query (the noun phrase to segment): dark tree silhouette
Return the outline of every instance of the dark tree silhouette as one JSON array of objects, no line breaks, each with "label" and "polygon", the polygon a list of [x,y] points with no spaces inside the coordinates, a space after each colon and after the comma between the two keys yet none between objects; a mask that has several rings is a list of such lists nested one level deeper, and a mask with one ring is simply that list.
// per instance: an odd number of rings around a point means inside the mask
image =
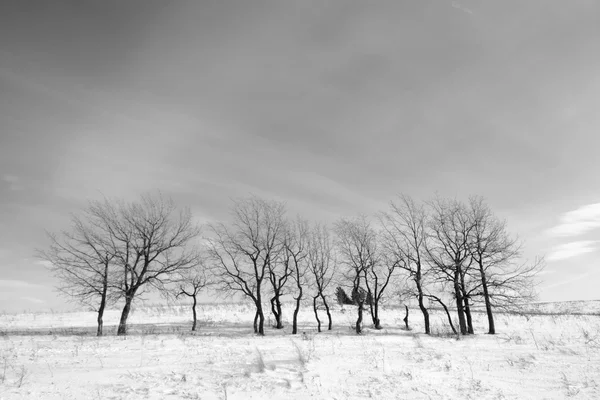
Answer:
[{"label": "dark tree silhouette", "polygon": [[200,231],[199,227],[193,223],[191,211],[187,208],[178,210],[173,201],[165,198],[159,193],[155,195],[144,195],[139,202],[109,201],[95,203],[93,209],[105,222],[104,228],[110,237],[114,261],[121,267],[119,292],[126,299],[121,315],[117,335],[127,335],[127,321],[134,298],[146,288],[150,287],[164,292],[169,292],[169,284],[176,283],[180,274],[193,266],[196,261],[196,253],[192,246]]},{"label": "dark tree silhouette", "polygon": [[291,276],[296,286],[296,290],[293,296],[295,302],[295,306],[293,314],[292,329],[292,334],[297,334],[298,328],[297,320],[299,311],[301,306],[301,301],[304,295],[304,289],[307,284],[307,279],[308,265],[306,261],[308,254],[308,222],[298,217],[297,220],[288,224],[288,228],[284,242],[284,246],[285,260],[290,266],[292,272]]},{"label": "dark tree silhouette", "polygon": [[427,274],[426,267],[427,250],[426,213],[423,205],[417,205],[409,196],[400,196],[397,203],[391,202],[389,211],[381,214],[380,218],[383,229],[383,245],[391,263],[393,263],[406,273],[406,278],[409,283],[408,288],[413,288],[408,292],[412,297],[416,298],[424,320],[425,333],[430,334],[429,312],[425,306],[425,281]]},{"label": "dark tree silhouette", "polygon": [[62,232],[58,235],[53,233],[46,233],[51,243],[47,250],[37,250],[37,256],[47,262],[48,268],[58,280],[58,291],[72,301],[86,305],[97,312],[97,336],[103,336],[103,315],[107,305],[114,304],[120,295],[115,289],[115,272],[113,262],[115,256],[112,250],[110,238],[102,227],[107,222],[95,212],[95,208],[91,205],[79,216],[71,215],[71,230]]},{"label": "dark tree silhouette", "polygon": [[506,228],[506,223],[494,216],[491,210],[482,197],[472,196],[469,201],[469,213],[474,225],[471,234],[471,256],[476,268],[473,274],[478,283],[471,288],[468,294],[471,299],[477,296],[482,296],[485,305],[488,322],[488,334],[496,334],[493,312],[493,306],[505,308],[514,308],[520,303],[533,301],[536,296],[535,290],[536,276],[544,267],[543,259],[539,259],[531,263],[521,262],[521,245],[516,238],[509,235]]},{"label": "dark tree silhouette", "polygon": [[227,292],[241,292],[254,303],[256,310],[254,325],[254,332],[260,335],[264,335],[263,288],[263,284],[269,265],[280,253],[285,231],[285,204],[278,202],[264,200],[255,196],[234,201],[232,212],[233,219],[229,227],[222,223],[208,226],[212,235],[208,240],[209,255],[214,266],[214,272],[215,284]]},{"label": "dark tree silhouette", "polygon": [[433,270],[441,281],[451,283],[455,298],[460,330],[463,335],[473,332],[466,287],[468,274],[471,263],[470,254],[470,236],[473,229],[473,224],[463,204],[456,200],[446,200],[437,198],[429,204],[433,210],[429,226],[430,234],[427,243],[427,254]]},{"label": "dark tree silhouette", "polygon": [[334,277],[336,269],[336,261],[334,258],[333,247],[328,229],[325,225],[315,224],[312,228],[309,235],[308,264],[312,277],[315,292],[313,292],[313,310],[317,324],[317,330],[321,333],[321,322],[319,318],[318,311],[320,305],[324,306],[328,319],[328,330],[332,330],[332,318],[326,293]]},{"label": "dark tree silhouette", "polygon": [[342,273],[345,280],[351,282],[353,298],[357,305],[357,312],[358,314],[355,329],[357,334],[362,333],[362,325],[364,306],[367,296],[367,291],[362,287],[366,278],[366,272],[376,261],[376,255],[374,252],[375,239],[374,234],[366,217],[362,216],[351,220],[347,219],[340,219],[335,225],[335,231],[337,239],[337,246],[341,265],[344,267]]},{"label": "dark tree silhouette", "polygon": [[193,322],[191,330],[196,332],[197,322],[197,314],[196,310],[197,302],[197,297],[203,289],[210,285],[207,273],[207,268],[205,260],[198,256],[197,261],[192,269],[191,269],[181,276],[176,297],[186,296],[192,299],[192,310]]}]

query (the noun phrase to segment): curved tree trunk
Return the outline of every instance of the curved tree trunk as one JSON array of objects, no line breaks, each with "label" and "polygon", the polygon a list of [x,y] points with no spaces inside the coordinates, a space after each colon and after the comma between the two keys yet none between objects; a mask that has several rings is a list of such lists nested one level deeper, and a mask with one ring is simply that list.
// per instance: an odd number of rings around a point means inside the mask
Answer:
[{"label": "curved tree trunk", "polygon": [[319,334],[321,331],[321,322],[318,315],[318,311],[317,300],[319,296],[315,296],[317,297],[313,297],[313,308],[318,327],[317,326]]},{"label": "curved tree trunk", "polygon": [[296,300],[296,303],[295,308],[293,314],[293,319],[292,334],[297,334],[297,318],[299,311],[301,303],[301,301],[303,293],[301,285],[298,285],[298,288],[299,292],[298,297],[294,300]]},{"label": "curved tree trunk", "polygon": [[276,325],[274,327],[277,329],[281,329],[283,328],[282,317],[282,309],[280,299],[280,293],[276,292],[274,297],[272,298],[271,299],[271,309],[276,321]]},{"label": "curved tree trunk", "polygon": [[468,297],[464,296],[465,313],[467,321],[467,332],[470,334],[474,334],[471,312],[470,311],[470,306],[469,302]]},{"label": "curved tree trunk", "polygon": [[416,283],[417,289],[417,294],[418,304],[421,311],[423,315],[425,328],[425,332],[426,334],[430,334],[430,319],[428,311],[424,304],[424,297],[422,288],[420,280],[420,276],[419,275],[418,280]]},{"label": "curved tree trunk", "polygon": [[134,297],[134,292],[129,292],[131,293],[126,294],[125,300],[125,304],[121,314],[120,320],[117,333],[118,336],[127,335],[127,320],[131,309],[131,305]]},{"label": "curved tree trunk", "polygon": [[409,310],[407,305],[405,305],[406,314],[403,320],[405,324],[405,327],[407,331],[410,330],[409,325]]},{"label": "curved tree trunk", "polygon": [[196,295],[193,295],[193,303],[192,307],[193,315],[193,320],[192,331],[194,331],[196,330],[197,320],[197,315],[196,310],[197,300]]},{"label": "curved tree trunk", "polygon": [[255,313],[254,322],[253,320],[254,333],[258,334],[258,321],[259,317],[258,308]]},{"label": "curved tree trunk", "polygon": [[326,300],[326,299],[322,293],[321,292],[320,296],[324,305],[325,309],[326,309],[326,313],[328,317],[328,330],[332,330],[332,318],[331,314],[330,309]]},{"label": "curved tree trunk", "polygon": [[357,334],[361,334],[362,332],[363,309],[363,302],[359,302],[358,304],[358,308],[357,313],[358,311],[358,317],[356,323],[355,329]]},{"label": "curved tree trunk", "polygon": [[[261,300],[257,297],[256,303],[256,307],[255,328],[255,332],[259,335],[264,336],[264,321],[265,319]],[[258,319],[258,325],[256,328],[256,319]]]},{"label": "curved tree trunk", "polygon": [[451,328],[454,334],[456,334],[458,333],[452,321],[452,319],[449,311],[446,305],[442,301],[441,299],[436,296],[430,295],[429,296],[429,297],[434,299],[435,300],[443,307],[445,311]]},{"label": "curved tree trunk", "polygon": [[106,302],[104,297],[102,297],[99,309],[98,308],[97,325],[97,336],[102,336],[103,334],[103,315],[105,307]]},{"label": "curved tree trunk", "polygon": [[97,336],[103,336],[103,314],[106,306],[108,289],[108,268],[109,264],[107,259],[105,265],[103,279],[103,284],[100,305],[98,310],[97,323]]}]

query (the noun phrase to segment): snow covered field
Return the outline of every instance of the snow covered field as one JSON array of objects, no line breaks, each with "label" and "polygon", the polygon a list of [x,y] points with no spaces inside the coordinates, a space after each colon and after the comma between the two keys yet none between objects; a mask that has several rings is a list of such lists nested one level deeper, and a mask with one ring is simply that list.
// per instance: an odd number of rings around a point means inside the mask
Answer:
[{"label": "snow covered field", "polygon": [[[242,304],[199,305],[199,330],[192,334],[189,308],[182,306],[137,308],[130,319],[130,335],[126,337],[113,336],[119,313],[111,310],[105,317],[105,337],[95,338],[95,315],[91,313],[0,314],[0,399],[309,399],[565,399],[600,399],[600,315],[497,315],[498,336],[485,335],[485,314],[475,313],[476,335],[458,340],[447,332],[444,315],[433,312],[434,337],[424,336],[418,310],[411,310],[411,331],[402,330],[403,309],[389,308],[382,311],[383,331],[366,328],[364,335],[356,336],[350,328],[355,316],[354,308],[346,306],[345,310],[334,307],[334,331],[316,334],[313,315],[308,308],[301,313],[301,335],[291,335],[289,323],[282,332],[269,328],[264,338],[252,335],[253,308]],[[287,306],[287,322],[291,320],[291,308]]]}]

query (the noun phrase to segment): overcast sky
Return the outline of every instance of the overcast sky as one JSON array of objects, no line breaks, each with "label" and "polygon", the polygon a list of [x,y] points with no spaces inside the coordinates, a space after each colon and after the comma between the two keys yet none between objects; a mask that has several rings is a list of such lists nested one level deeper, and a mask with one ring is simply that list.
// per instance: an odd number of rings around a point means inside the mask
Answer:
[{"label": "overcast sky", "polygon": [[541,288],[541,300],[599,299],[600,272],[600,3],[594,0],[466,1],[173,1],[154,0],[40,1],[12,0],[0,2],[0,310],[17,311],[64,307],[64,303],[52,290],[53,280],[34,257],[34,248],[47,246],[43,230],[55,231],[67,226],[70,216],[92,199],[115,196],[134,199],[143,192],[159,188],[182,205],[190,205],[201,222],[226,217],[230,198],[252,194],[287,201],[291,212],[330,222],[339,217],[380,210],[399,192],[424,200],[436,193],[446,196],[484,195],[497,214],[507,220],[509,229],[526,241],[526,256],[546,255],[548,265]]}]

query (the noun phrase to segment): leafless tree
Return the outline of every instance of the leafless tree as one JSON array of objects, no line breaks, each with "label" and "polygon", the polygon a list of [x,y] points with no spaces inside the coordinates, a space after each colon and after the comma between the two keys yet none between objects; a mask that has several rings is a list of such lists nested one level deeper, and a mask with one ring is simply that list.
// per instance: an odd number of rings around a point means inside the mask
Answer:
[{"label": "leafless tree", "polygon": [[[282,230],[282,234],[280,239],[280,243],[267,265],[268,274],[272,296],[270,299],[271,311],[275,319],[275,329],[283,329],[283,320],[282,303],[281,299],[285,294],[285,290],[289,280],[293,275],[297,266],[295,263],[301,261],[293,256],[301,257],[301,253],[302,249],[292,249],[289,239],[292,239],[285,233],[289,233],[289,227],[285,226]],[[296,253],[298,250],[300,253]]]},{"label": "leafless tree", "polygon": [[282,244],[282,237],[285,232],[285,206],[282,202],[269,201],[253,196],[248,198],[235,200],[232,209],[233,222],[228,226],[222,223],[210,225],[209,229],[212,234],[208,240],[209,244],[209,253],[214,266],[215,281],[221,290],[229,292],[240,292],[254,302],[256,309],[254,324],[254,332],[264,336],[263,290],[262,286],[270,263],[279,255]]},{"label": "leafless tree", "polygon": [[181,272],[193,267],[196,259],[193,243],[200,233],[199,227],[193,223],[191,211],[187,209],[178,209],[171,199],[165,199],[160,193],[156,195],[144,195],[139,202],[108,201],[94,203],[92,209],[103,221],[102,229],[111,240],[111,251],[114,256],[113,261],[121,267],[119,293],[126,299],[120,318],[117,335],[127,334],[127,321],[134,298],[148,288],[166,291],[169,284],[176,282]]},{"label": "leafless tree", "polygon": [[522,262],[521,246],[516,237],[512,237],[508,234],[505,221],[498,220],[481,196],[472,196],[469,201],[469,213],[474,225],[471,234],[471,256],[477,267],[477,273],[479,282],[470,289],[470,298],[480,294],[483,298],[488,319],[488,334],[496,334],[493,313],[493,307],[513,307],[522,302],[532,301],[535,297],[535,277],[544,267],[543,260],[539,259],[532,263]]},{"label": "leafless tree", "polygon": [[432,213],[429,225],[429,237],[427,241],[427,254],[433,270],[442,281],[451,283],[455,297],[460,329],[461,334],[473,333],[472,322],[467,294],[468,274],[471,263],[470,235],[473,229],[473,224],[464,204],[456,200],[446,200],[439,197],[430,202]]},{"label": "leafless tree", "polygon": [[197,302],[197,297],[203,289],[210,285],[210,281],[208,277],[206,261],[204,260],[202,256],[198,255],[197,260],[191,269],[184,271],[181,275],[180,282],[178,286],[176,297],[185,296],[192,299],[192,306],[193,322],[191,330],[196,332],[197,322],[197,314],[196,310]]},{"label": "leafless tree", "polygon": [[329,230],[325,225],[316,224],[311,227],[309,238],[308,265],[312,278],[315,292],[313,292],[313,310],[317,323],[318,332],[321,332],[321,322],[318,315],[319,305],[319,300],[325,309],[328,319],[328,330],[332,330],[332,318],[329,305],[327,299],[326,293],[334,277],[336,269],[336,262]]},{"label": "leafless tree", "polygon": [[284,240],[284,254],[285,262],[288,263],[289,267],[292,272],[291,276],[296,286],[295,293],[292,295],[295,301],[295,306],[293,314],[292,330],[292,334],[297,334],[297,321],[302,299],[304,295],[304,289],[307,284],[307,272],[308,266],[307,262],[308,250],[308,222],[298,217],[295,221],[289,223]]},{"label": "leafless tree", "polygon": [[105,223],[101,216],[94,212],[93,206],[84,211],[81,216],[72,215],[71,220],[72,225],[70,230],[62,231],[59,235],[52,233],[47,233],[50,243],[48,250],[37,250],[38,257],[48,262],[49,267],[59,282],[57,289],[71,300],[84,304],[97,312],[97,336],[103,336],[103,316],[105,308],[116,301],[119,295],[114,286],[115,273],[113,264],[114,256],[110,246],[110,240],[99,227]]},{"label": "leafless tree", "polygon": [[424,319],[425,333],[430,335],[430,328],[429,313],[424,304],[427,250],[426,213],[423,205],[417,205],[411,197],[401,195],[396,203],[391,201],[389,211],[381,214],[380,218],[383,229],[383,245],[392,263],[405,272],[410,283],[408,292],[416,299]]},{"label": "leafless tree", "polygon": [[397,267],[399,266],[396,259],[388,256],[380,247],[380,236],[374,231],[372,246],[373,262],[365,271],[365,283],[369,297],[372,300],[367,302],[370,308],[370,311],[375,329],[382,329],[379,313],[379,308],[383,300],[386,293],[386,289],[389,287]]},{"label": "leafless tree", "polygon": [[357,306],[358,315],[355,328],[357,334],[362,333],[362,325],[364,306],[366,300],[368,291],[363,288],[363,283],[366,287],[367,272],[377,261],[375,232],[371,227],[369,222],[364,215],[354,219],[347,219],[343,218],[336,222],[335,227],[335,231],[337,239],[337,246],[341,264],[344,266],[343,275],[346,281],[352,282],[352,298]]}]

